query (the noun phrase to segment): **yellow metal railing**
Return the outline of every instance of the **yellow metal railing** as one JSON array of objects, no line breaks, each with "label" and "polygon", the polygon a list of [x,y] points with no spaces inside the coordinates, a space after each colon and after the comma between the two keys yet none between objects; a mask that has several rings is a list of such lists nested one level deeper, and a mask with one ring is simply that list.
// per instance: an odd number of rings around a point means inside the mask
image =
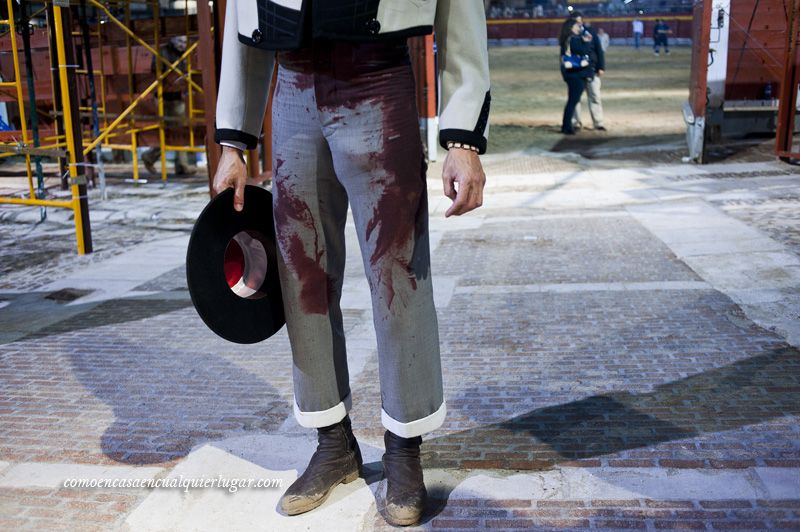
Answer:
[{"label": "yellow metal railing", "polygon": [[[192,55],[198,48],[198,41],[192,44],[173,62],[161,55],[160,9],[158,0],[143,0],[152,7],[154,24],[152,45],[130,30],[130,2],[121,2],[124,6],[124,22],[115,16],[105,4],[97,0],[87,0],[87,4],[97,9],[103,16],[103,21],[98,20],[96,31],[87,32],[89,37],[64,26],[65,15],[60,6],[53,4],[53,25],[55,49],[49,52],[56,56],[57,69],[51,69],[54,103],[56,89],[60,87],[61,123],[56,122],[56,134],[43,137],[41,146],[33,147],[30,142],[20,68],[20,60],[14,20],[0,21],[8,25],[15,70],[15,81],[0,81],[0,88],[16,91],[22,140],[14,143],[0,143],[0,158],[25,155],[28,197],[0,197],[0,204],[28,205],[32,206],[70,208],[74,213],[77,248],[79,255],[88,252],[84,240],[85,188],[81,187],[80,162],[99,147],[131,152],[134,181],[139,181],[138,155],[139,141],[138,134],[156,131],[161,155],[161,179],[166,182],[167,176],[165,155],[167,151],[203,153],[205,148],[195,145],[194,119],[203,115],[202,109],[194,109],[197,93],[203,94],[203,88],[192,79],[192,75],[201,72],[193,68]],[[106,85],[107,76],[103,34],[100,24],[108,22],[124,32],[128,57],[128,105],[119,114],[109,115]],[[173,73],[185,80],[187,87],[187,125],[189,129],[189,146],[168,145],[166,132],[177,118],[165,117],[163,96],[165,79]],[[66,159],[66,167],[71,195],[69,200],[44,199],[36,196],[30,159],[35,156]],[[143,91],[136,95],[132,49],[132,44],[139,45],[154,56],[156,79]],[[87,38],[97,42],[83,42],[83,47],[89,51],[94,44],[99,50],[99,63],[90,70],[66,64],[66,47],[72,37]],[[96,77],[99,82],[94,107],[85,104],[71,105],[76,87],[70,85],[69,68],[73,68],[73,74]],[[75,138],[78,128],[73,127],[83,111],[87,113],[97,108],[98,133],[83,131],[83,138]],[[152,96],[156,96],[157,110],[156,116],[137,116],[132,113],[143,101]],[[190,36],[188,1],[184,1],[185,35]],[[13,14],[14,0],[6,0],[8,12]],[[121,137],[127,137],[129,142],[125,143]],[[83,149],[77,148],[83,140]],[[146,124],[136,123],[144,119]]]},{"label": "yellow metal railing", "polygon": [[[122,112],[128,120],[128,130],[102,135],[103,139],[99,144],[103,147],[112,148],[106,139],[130,134],[130,144],[115,143],[114,148],[131,152],[134,183],[139,181],[138,146],[137,133],[157,129],[159,150],[161,159],[161,181],[167,181],[166,151],[203,153],[205,148],[197,146],[194,131],[194,117],[203,113],[194,109],[194,92],[204,93],[203,88],[192,79],[192,74],[199,72],[192,69],[191,54],[197,47],[197,43],[188,48],[178,61],[171,63],[160,54],[160,37],[159,24],[154,24],[153,37],[154,44],[152,46],[132,31],[127,23],[130,18],[129,3],[125,3],[125,20],[120,20],[103,4],[96,0],[87,0],[91,5],[103,12],[109,22],[121,29],[125,35],[128,55],[129,95],[131,102],[129,107]],[[163,82],[166,78],[163,74],[175,73],[187,82],[187,100],[189,140],[189,146],[167,145],[163,93]],[[133,93],[133,63],[131,49],[131,42],[135,42],[153,55],[155,60],[156,87],[150,86],[136,98]],[[157,115],[157,122],[155,126],[137,127],[135,118],[131,114],[132,108],[140,104],[145,96],[149,96],[156,89]],[[190,33],[188,2],[184,0],[184,11],[186,35]],[[122,121],[114,120],[110,125],[105,122],[102,132],[119,127]],[[160,16],[158,2],[152,2],[155,22]],[[86,139],[90,146],[97,147],[97,139]],[[177,66],[186,61],[186,72]],[[104,93],[102,97],[102,108],[106,108]],[[105,64],[101,63],[101,71]]]},{"label": "yellow metal railing", "polygon": [[[15,82],[19,110],[22,141],[22,146],[8,154],[25,154],[29,198],[14,198],[0,197],[0,204],[7,204],[65,208],[73,210],[75,224],[77,252],[82,255],[86,253],[86,246],[84,240],[83,223],[78,182],[77,163],[75,159],[74,142],[72,135],[72,116],[69,97],[70,93],[67,81],[67,69],[61,10],[60,6],[54,6],[55,38],[57,50],[64,122],[69,161],[68,165],[71,184],[71,200],[49,200],[36,197],[31,166],[31,154],[34,150],[29,147],[26,113],[21,81],[19,53],[16,37],[15,22],[13,18],[14,8],[13,0],[7,0],[9,19],[1,22],[6,24],[9,28],[15,75]],[[10,86],[11,82],[6,82],[5,86]],[[40,150],[46,147],[39,147]],[[47,146],[52,148],[57,146]]]},{"label": "yellow metal railing", "polygon": [[[170,73],[173,67],[179,64],[184,60],[186,56],[194,51],[197,47],[198,43],[194,43],[174,62],[170,64],[168,69],[158,75],[157,79],[153,82],[124,110],[118,116],[108,127],[104,128],[103,132],[91,142],[88,146],[83,149],[83,153],[87,154],[110,135],[115,128],[145,99],[155,90],[162,86],[162,82]],[[159,106],[163,106],[163,101],[161,101]],[[163,131],[163,127],[159,128]]]}]

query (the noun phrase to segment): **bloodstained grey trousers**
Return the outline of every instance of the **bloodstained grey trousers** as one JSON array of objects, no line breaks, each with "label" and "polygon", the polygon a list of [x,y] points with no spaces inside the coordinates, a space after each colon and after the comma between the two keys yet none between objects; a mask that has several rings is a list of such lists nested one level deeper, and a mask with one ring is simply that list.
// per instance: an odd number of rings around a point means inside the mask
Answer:
[{"label": "bloodstained grey trousers", "polygon": [[293,353],[294,413],[302,427],[324,427],[342,420],[350,409],[351,399],[344,330],[340,306],[345,262],[345,222],[350,204],[371,294],[379,360],[383,426],[401,437],[414,437],[438,428],[445,418],[438,330],[431,283],[425,164],[419,132],[414,83],[405,41],[363,44],[319,43],[297,51],[278,53],[278,75],[273,106],[273,192],[280,275],[289,337]]}]

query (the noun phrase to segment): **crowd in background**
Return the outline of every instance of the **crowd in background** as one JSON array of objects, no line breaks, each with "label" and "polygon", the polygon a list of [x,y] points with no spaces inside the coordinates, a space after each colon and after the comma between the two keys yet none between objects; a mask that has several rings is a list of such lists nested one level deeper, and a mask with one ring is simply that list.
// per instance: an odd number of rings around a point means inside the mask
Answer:
[{"label": "crowd in background", "polygon": [[[489,0],[485,2],[487,18],[494,19],[527,18],[543,18],[567,16],[569,12],[568,7],[572,4],[567,0]],[[639,0],[627,3],[623,0],[608,0],[594,3],[581,3],[579,7],[581,12],[587,15],[597,16],[608,15],[632,15],[642,12],[666,14],[671,13],[691,13],[692,0]]]}]

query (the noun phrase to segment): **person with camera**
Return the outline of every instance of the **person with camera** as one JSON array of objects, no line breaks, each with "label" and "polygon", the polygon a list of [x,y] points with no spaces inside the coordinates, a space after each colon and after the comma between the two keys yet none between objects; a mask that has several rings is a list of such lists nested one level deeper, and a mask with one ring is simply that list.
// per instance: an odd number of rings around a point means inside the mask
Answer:
[{"label": "person with camera", "polygon": [[[582,18],[582,14],[578,11],[573,11],[570,17],[582,25],[582,34],[588,46],[588,56],[594,75],[584,79],[584,88],[586,93],[594,130],[599,131],[606,131],[603,121],[603,112],[601,92],[601,79],[605,72],[605,53],[600,36],[590,24]],[[579,127],[582,123],[581,118],[581,102],[579,101],[576,107],[573,119],[573,124]]]},{"label": "person with camera", "polygon": [[575,129],[572,122],[575,111],[585,88],[585,80],[594,76],[589,57],[589,41],[584,33],[582,25],[575,19],[570,17],[562,25],[559,38],[562,77],[567,85],[568,91],[568,96],[562,120],[561,133],[568,135],[575,135]]}]

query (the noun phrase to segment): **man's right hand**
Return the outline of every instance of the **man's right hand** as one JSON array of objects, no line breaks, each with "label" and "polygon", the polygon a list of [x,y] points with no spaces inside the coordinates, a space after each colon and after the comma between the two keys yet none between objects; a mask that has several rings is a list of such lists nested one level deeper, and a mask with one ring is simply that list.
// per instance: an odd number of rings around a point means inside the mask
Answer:
[{"label": "man's right hand", "polygon": [[222,146],[222,153],[217,168],[213,183],[213,191],[218,194],[229,188],[234,188],[234,209],[242,212],[244,204],[244,192],[247,181],[247,169],[242,152],[235,148],[228,146]]}]

